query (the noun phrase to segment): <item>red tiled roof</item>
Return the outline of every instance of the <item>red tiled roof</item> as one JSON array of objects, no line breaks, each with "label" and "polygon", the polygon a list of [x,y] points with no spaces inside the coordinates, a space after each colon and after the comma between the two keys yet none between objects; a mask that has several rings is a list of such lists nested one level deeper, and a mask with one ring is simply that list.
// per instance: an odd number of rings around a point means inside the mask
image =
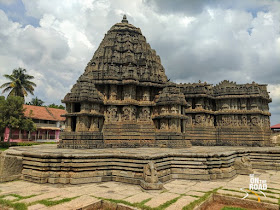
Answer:
[{"label": "red tiled roof", "polygon": [[272,126],[271,125],[271,129],[280,129],[280,124],[277,124]]},{"label": "red tiled roof", "polygon": [[24,115],[27,117],[29,117],[33,119],[51,120],[54,121],[65,121],[65,117],[61,117],[60,115],[66,114],[66,111],[61,109],[51,108],[42,106],[24,105],[23,106],[24,110],[25,108]]}]

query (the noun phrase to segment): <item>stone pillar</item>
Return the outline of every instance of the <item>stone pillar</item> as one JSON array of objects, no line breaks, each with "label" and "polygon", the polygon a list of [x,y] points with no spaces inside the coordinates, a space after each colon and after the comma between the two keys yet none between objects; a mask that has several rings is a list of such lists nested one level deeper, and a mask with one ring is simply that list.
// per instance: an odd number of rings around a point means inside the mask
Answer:
[{"label": "stone pillar", "polygon": [[71,132],[71,117],[66,117],[66,120],[65,131],[70,132]]},{"label": "stone pillar", "polygon": [[66,111],[69,113],[73,112],[72,111],[72,106],[71,105],[73,104],[69,103],[66,103]]}]

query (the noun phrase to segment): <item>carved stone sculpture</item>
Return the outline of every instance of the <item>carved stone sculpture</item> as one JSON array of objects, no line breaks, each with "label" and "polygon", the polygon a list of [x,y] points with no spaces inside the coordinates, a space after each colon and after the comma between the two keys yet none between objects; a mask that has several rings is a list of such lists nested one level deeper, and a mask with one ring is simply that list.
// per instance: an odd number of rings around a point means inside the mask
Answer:
[{"label": "carved stone sculpture", "polygon": [[156,169],[155,164],[151,161],[144,166],[143,172],[143,176],[144,180],[141,180],[141,184],[140,185],[145,189],[150,190],[161,189],[163,188],[163,184],[160,182],[159,181],[158,177],[158,173]]},{"label": "carved stone sculpture", "polygon": [[234,163],[234,167],[237,173],[238,174],[242,174],[244,175],[251,174],[253,173],[252,164],[249,157],[245,156],[237,158],[236,158]]},{"label": "carved stone sculpture", "polygon": [[203,145],[264,146],[270,146],[270,124],[269,119],[270,115],[268,105],[271,101],[267,91],[266,85],[254,83],[248,84],[239,84],[225,80],[216,85],[212,85],[205,82],[177,84],[168,80],[161,62],[160,58],[147,42],[140,29],[130,24],[125,16],[122,21],[112,26],[105,36],[91,59],[86,66],[84,72],[73,86],[71,90],[61,101],[66,104],[66,127],[59,144],[60,148],[74,148],[78,147],[85,148],[123,147],[159,146],[163,145],[176,148],[188,147],[192,144]]}]

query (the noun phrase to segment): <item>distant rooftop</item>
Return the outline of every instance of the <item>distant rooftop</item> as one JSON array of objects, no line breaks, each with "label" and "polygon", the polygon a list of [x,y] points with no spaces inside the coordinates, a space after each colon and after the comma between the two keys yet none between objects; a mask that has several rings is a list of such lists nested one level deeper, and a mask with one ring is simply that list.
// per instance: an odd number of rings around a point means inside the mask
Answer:
[{"label": "distant rooftop", "polygon": [[280,123],[272,126],[271,125],[271,129],[280,129]]},{"label": "distant rooftop", "polygon": [[61,109],[51,108],[42,106],[24,105],[23,106],[25,110],[24,113],[25,117],[28,117],[34,119],[48,120],[55,121],[65,121],[65,117],[61,117],[61,115],[66,114],[66,111]]}]

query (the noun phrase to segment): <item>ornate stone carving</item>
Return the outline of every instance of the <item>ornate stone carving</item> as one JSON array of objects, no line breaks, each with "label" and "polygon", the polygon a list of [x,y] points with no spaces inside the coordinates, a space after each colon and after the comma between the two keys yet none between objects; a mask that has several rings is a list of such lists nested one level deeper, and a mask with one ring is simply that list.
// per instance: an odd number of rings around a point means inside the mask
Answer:
[{"label": "ornate stone carving", "polygon": [[147,107],[143,107],[141,110],[140,116],[140,120],[143,121],[145,121],[150,120],[151,116],[150,118],[150,109]]},{"label": "ornate stone carving", "polygon": [[89,131],[97,131],[98,129],[98,118],[92,118],[91,121],[91,123]]},{"label": "ornate stone carving", "polygon": [[188,127],[192,125],[192,116],[188,116],[187,114],[185,122],[186,127]]},{"label": "ornate stone carving", "polygon": [[260,121],[259,118],[260,117],[255,116],[251,116],[251,125],[254,126],[259,126]]},{"label": "ornate stone carving", "polygon": [[252,164],[249,157],[245,156],[237,158],[236,158],[234,163],[234,167],[238,175],[239,174],[244,174],[242,175],[252,174],[253,172],[252,168]]},{"label": "ornate stone carving", "polygon": [[170,122],[170,128],[171,132],[177,132],[178,128],[177,121],[177,119],[171,119]]},{"label": "ornate stone carving", "polygon": [[115,85],[111,85],[111,92],[110,99],[112,100],[116,100],[117,98],[117,86]]},{"label": "ornate stone carving", "polygon": [[161,110],[161,114],[167,114],[168,113],[168,109],[166,107],[162,107]]},{"label": "ornate stone carving", "polygon": [[195,117],[195,125],[203,125],[205,121],[205,116],[203,115],[197,114]]},{"label": "ornate stone carving", "polygon": [[122,119],[125,121],[129,121],[130,119],[131,110],[130,107],[126,106],[124,107],[123,108],[123,112]]},{"label": "ornate stone carving", "polygon": [[[121,22],[112,26],[104,38],[86,67],[85,71],[79,78],[71,90],[64,98],[62,102],[66,104],[66,122],[65,137],[62,141],[61,147],[78,144],[78,140],[82,143],[81,147],[100,147],[114,146],[131,147],[130,140],[133,139],[145,142],[145,146],[161,145],[161,141],[167,141],[166,145],[170,147],[180,147],[182,142],[196,140],[206,136],[210,138],[197,143],[206,145],[218,143],[216,144],[249,145],[256,143],[248,139],[261,139],[257,144],[268,145],[269,141],[269,110],[268,104],[271,100],[268,94],[266,85],[260,85],[256,83],[248,84],[238,84],[228,81],[224,81],[216,85],[212,85],[205,82],[182,84],[178,84],[168,81],[159,57],[146,41],[140,29],[128,23],[126,18]],[[243,126],[250,126],[260,131],[248,134],[248,127],[243,129]],[[74,139],[75,144],[67,143],[69,139]],[[120,141],[119,135],[125,134]],[[90,143],[83,139],[90,138]],[[117,129],[119,134],[114,133]],[[178,131],[179,135],[173,133]],[[234,141],[230,141],[233,136]]]},{"label": "ornate stone carving", "polygon": [[166,119],[162,119],[161,121],[160,119],[160,129],[163,130],[167,130],[168,128],[168,121]]},{"label": "ornate stone carving", "polygon": [[108,121],[110,122],[114,122],[118,121],[117,108],[116,106],[112,106],[108,108]]},{"label": "ornate stone carving", "polygon": [[150,99],[150,92],[148,90],[144,90],[143,95],[143,101],[149,101]]},{"label": "ornate stone carving", "polygon": [[154,163],[151,161],[149,162],[144,167],[143,172],[143,176],[144,180],[142,180],[140,185],[145,189],[151,190],[158,189],[162,189],[163,186],[161,182],[159,182],[158,178],[158,174]]},{"label": "ornate stone carving", "polygon": [[248,116],[244,115],[241,117],[241,122],[242,126],[247,126],[247,117]]},{"label": "ornate stone carving", "polygon": [[173,114],[177,114],[178,110],[179,109],[175,106],[172,106],[171,109],[171,113]]},{"label": "ornate stone carving", "polygon": [[132,106],[134,107],[131,107],[131,120],[134,121],[136,120],[136,107]]}]

